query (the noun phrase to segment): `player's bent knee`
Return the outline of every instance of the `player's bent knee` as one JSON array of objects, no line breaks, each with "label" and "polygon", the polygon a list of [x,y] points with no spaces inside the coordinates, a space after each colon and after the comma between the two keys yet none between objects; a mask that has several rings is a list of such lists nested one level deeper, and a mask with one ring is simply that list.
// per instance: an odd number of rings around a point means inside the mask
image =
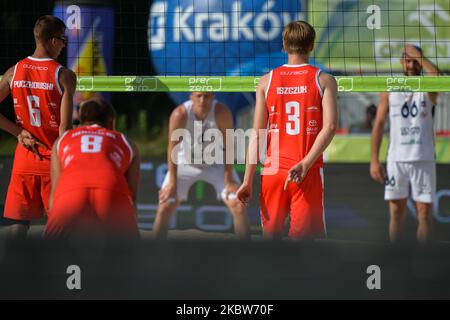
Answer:
[{"label": "player's bent knee", "polygon": [[238,200],[229,200],[224,203],[228,206],[227,207],[233,212],[231,213],[241,214],[241,215],[246,213],[245,206]]}]

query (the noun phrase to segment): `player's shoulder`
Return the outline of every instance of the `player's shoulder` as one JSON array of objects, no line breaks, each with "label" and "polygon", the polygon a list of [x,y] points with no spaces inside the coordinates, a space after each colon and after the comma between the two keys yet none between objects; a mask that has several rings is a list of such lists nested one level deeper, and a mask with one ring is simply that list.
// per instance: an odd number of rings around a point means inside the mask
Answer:
[{"label": "player's shoulder", "polygon": [[139,153],[138,147],[137,146],[135,142],[129,137],[123,133],[118,131],[114,131],[120,136],[130,149],[132,156],[132,157],[136,157]]},{"label": "player's shoulder", "polygon": [[76,73],[73,71],[65,67],[61,67],[60,71],[59,72],[59,76],[62,81],[76,82],[77,78]]},{"label": "player's shoulder", "polygon": [[187,118],[187,110],[184,104],[180,104],[172,111],[171,115],[171,119],[178,120],[183,120]]},{"label": "player's shoulder", "polygon": [[6,81],[10,83],[12,81],[16,68],[16,64],[7,69],[2,77],[2,81],[4,79]]},{"label": "player's shoulder", "polygon": [[215,108],[215,112],[216,116],[227,115],[231,114],[231,112],[229,108],[226,104],[223,103],[218,101],[216,104]]},{"label": "player's shoulder", "polygon": [[332,85],[336,86],[337,84],[336,78],[332,75],[331,74],[320,69],[319,79],[320,83],[324,85]]},{"label": "player's shoulder", "polygon": [[269,85],[273,70],[272,71],[264,75],[259,79],[257,89],[259,91],[265,92]]},{"label": "player's shoulder", "polygon": [[328,73],[321,70],[320,74],[319,75],[318,80],[321,90],[324,91],[325,89],[330,90],[332,91],[330,92],[337,92],[337,82],[334,76]]}]

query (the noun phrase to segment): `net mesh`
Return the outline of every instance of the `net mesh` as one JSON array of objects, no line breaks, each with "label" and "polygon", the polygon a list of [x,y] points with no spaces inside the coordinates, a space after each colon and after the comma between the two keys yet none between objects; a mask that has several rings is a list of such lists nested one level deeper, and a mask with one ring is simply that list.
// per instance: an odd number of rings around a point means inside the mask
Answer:
[{"label": "net mesh", "polygon": [[[311,23],[316,31],[316,43],[310,59],[311,63],[338,77],[340,92],[359,91],[365,92],[401,90],[448,91],[450,80],[445,74],[450,70],[450,5],[449,0],[316,0],[312,1],[272,0],[194,0],[113,0],[33,1],[1,1],[2,31],[0,40],[3,50],[0,58],[1,70],[5,70],[19,59],[31,53],[34,47],[32,25],[39,15],[52,13],[62,18],[68,27],[68,45],[61,57],[62,62],[78,73],[80,91],[163,91],[189,91],[193,90],[243,92],[254,91],[259,77],[273,68],[286,62],[286,55],[282,50],[282,29],[290,20],[303,19]],[[439,77],[424,77],[404,78],[400,58],[406,43],[421,47],[424,56],[437,66],[443,74]]]}]

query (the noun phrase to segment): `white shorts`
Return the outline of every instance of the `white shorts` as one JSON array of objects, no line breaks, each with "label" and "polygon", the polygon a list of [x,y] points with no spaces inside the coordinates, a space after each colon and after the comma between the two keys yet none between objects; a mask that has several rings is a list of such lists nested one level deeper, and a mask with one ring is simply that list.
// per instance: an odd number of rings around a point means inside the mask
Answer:
[{"label": "white shorts", "polygon": [[[225,190],[224,174],[225,170],[225,165],[214,165],[202,167],[189,165],[180,165],[177,166],[177,193],[179,201],[187,201],[189,190],[194,183],[198,181],[203,181],[212,185],[216,192],[218,200],[224,200],[227,196]],[[240,184],[240,178],[233,168],[233,179],[235,183]],[[169,173],[167,173],[162,184],[162,189],[169,183]],[[232,199],[237,196],[234,194],[229,194],[227,198]]]},{"label": "white shorts", "polygon": [[428,203],[434,202],[436,190],[436,165],[434,161],[401,162],[387,162],[387,177],[385,185],[385,200],[396,200],[408,198],[410,188],[412,198],[415,202]]}]

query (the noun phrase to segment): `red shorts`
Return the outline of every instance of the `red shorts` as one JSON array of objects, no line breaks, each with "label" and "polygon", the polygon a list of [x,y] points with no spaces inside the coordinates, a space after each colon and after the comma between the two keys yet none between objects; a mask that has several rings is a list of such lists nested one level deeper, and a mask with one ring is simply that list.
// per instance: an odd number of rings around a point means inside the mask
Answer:
[{"label": "red shorts", "polygon": [[44,211],[48,213],[48,202],[51,190],[50,167],[50,160],[47,156],[40,160],[34,153],[26,149],[22,145],[18,144],[15,153],[12,173],[5,204],[4,217],[16,220],[27,221],[41,219],[44,215]]},{"label": "red shorts", "polygon": [[19,173],[13,171],[8,189],[5,205],[4,213],[4,217],[11,219],[25,221],[41,219],[44,215],[44,211],[48,213],[48,202],[51,190],[51,182],[50,175],[40,174],[42,175]]},{"label": "red shorts", "polygon": [[129,196],[122,192],[93,188],[81,188],[63,192],[56,190],[52,207],[48,215],[48,219],[45,231],[45,237],[50,238],[64,238],[76,235],[113,235],[136,238],[139,237],[136,215],[136,211]]},{"label": "red shorts", "polygon": [[325,238],[326,234],[324,220],[323,197],[323,189],[322,168],[311,168],[304,180],[298,185],[295,183],[289,183],[286,191],[283,190],[288,171],[282,169],[275,175],[261,175],[261,192],[260,203],[262,224],[264,233],[274,237],[283,237],[286,218],[290,215],[289,237],[298,239],[317,238]]}]

